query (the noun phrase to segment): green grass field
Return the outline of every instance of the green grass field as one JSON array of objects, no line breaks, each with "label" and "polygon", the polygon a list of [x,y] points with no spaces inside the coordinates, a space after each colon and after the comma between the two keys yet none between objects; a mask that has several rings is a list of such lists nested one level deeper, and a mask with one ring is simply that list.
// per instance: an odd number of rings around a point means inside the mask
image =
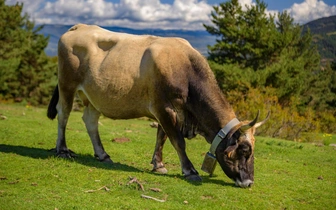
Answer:
[{"label": "green grass field", "polygon": [[[122,209],[336,209],[336,151],[334,147],[295,142],[269,138],[257,137],[255,156],[255,184],[250,188],[244,189],[235,187],[233,182],[217,166],[214,177],[209,177],[200,170],[204,155],[210,147],[203,138],[199,137],[187,141],[188,155],[203,178],[203,183],[193,183],[185,181],[182,177],[178,158],[176,153],[168,141],[165,146],[164,153],[164,161],[168,170],[168,175],[160,175],[151,172],[152,167],[150,163],[155,144],[156,130],[149,126],[150,121],[144,119],[124,120],[111,120],[101,116],[100,123],[100,131],[104,147],[115,163],[111,165],[99,162],[94,159],[92,146],[86,131],[79,112],[72,112],[67,129],[67,139],[68,147],[77,153],[78,157],[70,160],[56,158],[50,149],[54,148],[57,135],[57,120],[51,121],[46,117],[46,109],[13,105],[0,105],[0,210],[15,209]],[[336,143],[335,135],[321,135],[327,143]],[[111,140],[120,137],[127,137],[131,141],[119,143]],[[141,197],[145,195],[165,201],[161,202]],[[130,179],[135,177],[139,182],[130,183]],[[160,189],[160,192],[155,192],[151,188]],[[144,191],[140,190],[142,184]]]}]

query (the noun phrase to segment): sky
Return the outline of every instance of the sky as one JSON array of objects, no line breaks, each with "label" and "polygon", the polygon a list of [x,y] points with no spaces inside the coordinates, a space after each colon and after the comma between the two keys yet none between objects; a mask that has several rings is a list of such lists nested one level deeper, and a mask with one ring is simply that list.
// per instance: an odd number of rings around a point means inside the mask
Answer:
[{"label": "sky", "polygon": [[[204,30],[203,24],[211,24],[210,15],[214,5],[228,1],[226,0],[6,0],[6,4],[10,5],[14,4],[18,1],[24,3],[24,10],[37,25],[44,24],[57,24],[72,25],[77,23],[96,24],[102,26],[115,26],[139,29],[150,28],[188,30]],[[263,0],[268,5],[267,12],[271,14],[287,10],[296,23],[303,24],[316,19],[336,15],[336,0]],[[248,5],[255,4],[254,0],[238,0],[243,6]]]}]

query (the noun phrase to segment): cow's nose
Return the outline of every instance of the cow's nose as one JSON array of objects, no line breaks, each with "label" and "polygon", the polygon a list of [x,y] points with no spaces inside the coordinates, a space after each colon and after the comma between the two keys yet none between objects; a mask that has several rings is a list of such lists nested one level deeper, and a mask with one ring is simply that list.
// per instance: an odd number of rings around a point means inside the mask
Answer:
[{"label": "cow's nose", "polygon": [[237,179],[235,184],[237,184],[235,185],[243,188],[251,187],[253,183],[253,181],[249,179],[245,180],[242,182]]}]

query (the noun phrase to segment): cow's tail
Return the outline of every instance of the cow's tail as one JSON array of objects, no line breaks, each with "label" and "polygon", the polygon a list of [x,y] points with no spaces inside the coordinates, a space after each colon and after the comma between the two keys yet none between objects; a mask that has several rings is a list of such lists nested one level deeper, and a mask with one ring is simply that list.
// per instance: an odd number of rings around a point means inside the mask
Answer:
[{"label": "cow's tail", "polygon": [[48,107],[47,113],[47,117],[52,120],[55,119],[56,115],[57,115],[57,111],[56,107],[59,99],[59,93],[58,86],[57,84],[54,90],[53,94]]}]

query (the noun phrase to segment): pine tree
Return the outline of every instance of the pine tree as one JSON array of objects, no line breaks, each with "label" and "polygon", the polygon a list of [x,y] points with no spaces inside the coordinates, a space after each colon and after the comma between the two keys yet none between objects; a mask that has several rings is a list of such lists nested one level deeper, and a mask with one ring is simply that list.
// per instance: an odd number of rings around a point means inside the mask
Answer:
[{"label": "pine tree", "polygon": [[237,0],[233,0],[222,3],[218,6],[214,6],[214,11],[211,13],[213,25],[203,25],[209,33],[218,37],[216,44],[213,46],[209,46],[209,60],[213,61],[220,64],[239,64],[242,68],[251,67],[256,70],[257,69],[265,67],[276,49],[274,43],[277,37],[274,36],[276,28],[274,22],[274,16],[270,15],[269,16],[265,13],[267,6],[265,3],[258,0],[256,6],[247,6],[246,11],[243,11],[242,7]]},{"label": "pine tree", "polygon": [[[223,87],[232,86],[229,88],[239,87],[246,92],[250,88],[270,87],[278,89],[276,92],[281,104],[285,106],[291,103],[293,97],[299,97],[300,105],[305,105],[309,103],[309,99],[304,95],[307,91],[315,73],[319,68],[319,55],[317,49],[312,43],[312,37],[309,31],[302,35],[302,29],[300,25],[294,23],[294,21],[287,12],[277,14],[277,21],[275,21],[275,16],[266,14],[267,5],[263,1],[257,0],[255,5],[247,6],[244,11],[237,0],[231,0],[214,7],[212,14],[212,19],[213,25],[204,25],[208,32],[218,37],[215,46],[209,46],[209,60],[216,74],[223,78],[217,78]],[[237,75],[237,80],[230,82],[232,75]],[[228,67],[220,67],[220,65],[228,65],[232,65]],[[239,72],[231,72],[231,69],[235,69]],[[239,68],[231,67],[238,64]],[[238,84],[231,84],[235,82]]]},{"label": "pine tree", "polygon": [[35,27],[35,24],[29,20],[29,16],[26,14],[21,16],[23,5],[18,3],[12,6],[5,5],[5,0],[0,0],[0,47],[0,78],[0,94],[3,100],[11,100],[20,101],[25,100],[30,103],[35,104],[46,104],[50,93],[52,92],[52,86],[54,86],[56,82],[56,64],[49,59],[44,52],[44,50],[47,46],[49,37],[46,37],[38,32],[43,28],[41,27]]}]

